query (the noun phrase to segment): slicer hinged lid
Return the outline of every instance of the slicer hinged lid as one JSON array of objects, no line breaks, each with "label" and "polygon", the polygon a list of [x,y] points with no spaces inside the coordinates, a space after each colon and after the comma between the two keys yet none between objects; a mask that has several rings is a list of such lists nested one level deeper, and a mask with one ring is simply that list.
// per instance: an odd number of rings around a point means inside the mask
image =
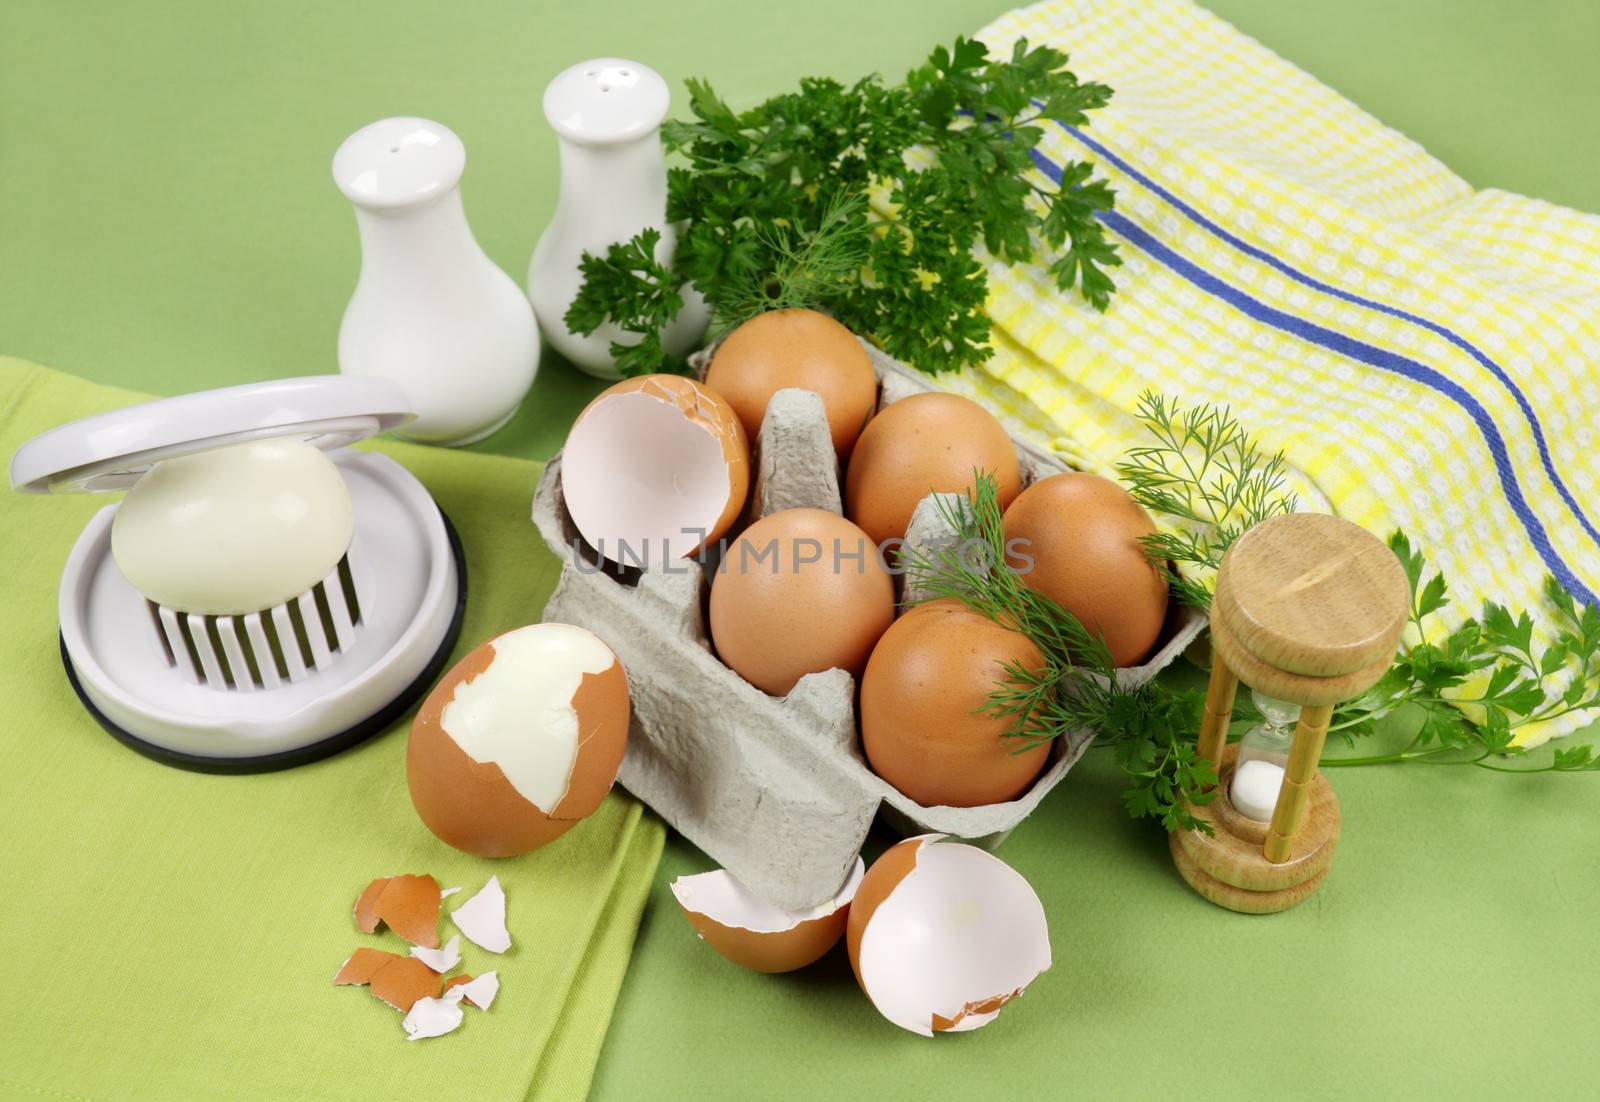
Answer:
[{"label": "slicer hinged lid", "polygon": [[158,462],[254,440],[295,438],[329,451],[398,427],[415,417],[405,396],[387,380],[357,376],[332,375],[273,380],[154,400],[70,422],[41,434],[20,447],[11,461],[10,478],[14,490],[31,493],[126,490]]}]

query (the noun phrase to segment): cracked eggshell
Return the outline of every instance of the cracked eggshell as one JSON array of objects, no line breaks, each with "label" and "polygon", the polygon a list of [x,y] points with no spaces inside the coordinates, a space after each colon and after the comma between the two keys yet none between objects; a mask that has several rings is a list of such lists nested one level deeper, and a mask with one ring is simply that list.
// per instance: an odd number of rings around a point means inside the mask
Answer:
[{"label": "cracked eggshell", "polygon": [[850,877],[835,896],[806,911],[786,911],[758,899],[723,869],[677,878],[671,886],[674,896],[697,934],[720,954],[735,963],[762,973],[791,972],[821,958],[844,935],[848,911],[864,875],[864,864],[858,856]]},{"label": "cracked eggshell", "polygon": [[407,753],[407,777],[412,800],[422,820],[437,837],[460,850],[486,858],[528,853],[558,837],[596,809],[613,784],[625,749],[629,720],[628,684],[621,663],[607,645],[585,629],[559,624],[536,624],[514,630],[480,645],[460,661],[430,693],[413,723]]},{"label": "cracked eggshell", "polygon": [[636,566],[644,562],[656,567],[693,555],[722,536],[743,511],[751,479],[749,441],[729,402],[698,382],[681,376],[655,375],[622,381],[601,393],[578,415],[562,450],[563,491],[569,514],[586,542],[609,561]]},{"label": "cracked eggshell", "polygon": [[862,989],[882,1015],[903,1029],[929,1036],[937,1032],[970,1030],[983,1026],[1052,964],[1047,922],[1039,899],[1023,877],[997,858],[973,846],[946,841],[943,835],[933,834],[905,840],[884,853],[864,876],[848,916],[847,943],[851,963]]}]

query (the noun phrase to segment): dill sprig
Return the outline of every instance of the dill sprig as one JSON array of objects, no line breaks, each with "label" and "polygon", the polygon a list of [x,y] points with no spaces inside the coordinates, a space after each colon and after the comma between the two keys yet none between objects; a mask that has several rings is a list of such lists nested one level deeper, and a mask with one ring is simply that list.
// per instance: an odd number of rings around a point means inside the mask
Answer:
[{"label": "dill sprig", "polygon": [[711,333],[713,342],[756,315],[771,310],[822,307],[839,286],[857,277],[867,262],[869,229],[865,196],[835,190],[824,202],[815,229],[804,230],[787,221],[759,226],[754,230],[759,245],[771,255],[770,270],[749,269],[731,276],[715,302]]},{"label": "dill sprig", "polygon": [[1146,551],[1165,573],[1175,595],[1186,604],[1203,609],[1209,606],[1216,570],[1229,545],[1247,530],[1273,516],[1298,510],[1297,497],[1286,488],[1284,454],[1264,455],[1226,406],[1200,404],[1185,409],[1161,395],[1148,391],[1140,396],[1137,415],[1154,442],[1128,450],[1115,469],[1132,496],[1146,508],[1170,519],[1172,529],[1143,538]]}]

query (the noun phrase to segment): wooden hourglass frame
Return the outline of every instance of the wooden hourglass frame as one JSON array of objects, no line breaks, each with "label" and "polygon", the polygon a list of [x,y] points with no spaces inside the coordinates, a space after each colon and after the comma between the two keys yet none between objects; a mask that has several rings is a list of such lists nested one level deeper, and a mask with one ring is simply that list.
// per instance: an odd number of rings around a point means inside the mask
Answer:
[{"label": "wooden hourglass frame", "polygon": [[[1211,802],[1190,808],[1214,833],[1181,829],[1168,840],[1176,866],[1190,886],[1212,903],[1243,913],[1270,913],[1290,908],[1318,890],[1325,876],[1340,834],[1340,811],[1331,786],[1317,768],[1334,706],[1369,689],[1387,671],[1410,613],[1410,592],[1402,567],[1390,549],[1361,527],[1330,515],[1303,513],[1269,518],[1232,544],[1220,565],[1210,615],[1213,659],[1197,752],[1215,765],[1220,780]],[[1270,824],[1241,815],[1228,796],[1238,749],[1226,743],[1235,697],[1241,681],[1269,696],[1302,706]]]}]

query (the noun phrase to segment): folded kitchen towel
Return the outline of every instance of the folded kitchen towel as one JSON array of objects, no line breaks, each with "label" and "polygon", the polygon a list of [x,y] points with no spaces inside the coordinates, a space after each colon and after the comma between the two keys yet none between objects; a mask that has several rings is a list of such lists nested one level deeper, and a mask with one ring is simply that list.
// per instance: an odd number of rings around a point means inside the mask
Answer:
[{"label": "folded kitchen towel", "polygon": [[[572,1099],[585,1095],[664,839],[660,822],[619,791],[563,838],[530,856],[494,861],[473,858],[443,845],[422,826],[409,801],[404,764],[407,719],[357,748],[300,769],[256,776],[209,776],[147,761],[111,738],[78,705],[57,653],[56,593],[67,551],[90,515],[113,499],[104,494],[28,497],[0,491],[0,555],[7,597],[0,653],[5,720],[0,729],[0,867],[6,875],[0,925],[12,998],[0,1034],[0,1097],[83,1099]],[[471,894],[496,874],[506,890],[513,949],[501,957],[463,942],[464,971],[498,970],[502,988],[490,1012],[471,1010],[457,1033],[408,1044],[398,1013],[359,988],[331,986],[342,961],[360,945],[406,953],[407,945],[392,933],[360,934],[350,906],[370,878],[401,872],[428,873]],[[375,445],[415,472],[456,524],[467,555],[470,597],[458,654],[500,631],[537,620],[559,569],[525,518],[539,467],[527,461],[386,442]],[[128,404],[140,397],[0,357],[0,457],[55,423]]]},{"label": "folded kitchen towel", "polygon": [[[1105,473],[1142,432],[1130,414],[1147,387],[1182,401],[1226,402],[1269,451],[1283,449],[1308,508],[1329,508],[1383,536],[1403,527],[1447,576],[1459,608],[1475,614],[1485,598],[1540,613],[1545,574],[1591,605],[1600,589],[1600,218],[1495,190],[1476,191],[1418,146],[1189,0],[1050,0],[1006,15],[979,33],[992,48],[1008,48],[1019,37],[1065,49],[1078,76],[1110,84],[1115,98],[1084,130],[1051,123],[1034,159],[1041,177],[1058,176],[1065,162],[1089,159],[1116,189],[1116,209],[1103,217],[1124,263],[1112,272],[1119,289],[1105,315],[1054,289],[1046,274],[1052,255],[1015,268],[990,266],[996,353],[983,369],[954,382],[1072,452],[1077,462]],[[1578,725],[1573,717],[1562,726],[1524,732],[1533,742]]]}]

